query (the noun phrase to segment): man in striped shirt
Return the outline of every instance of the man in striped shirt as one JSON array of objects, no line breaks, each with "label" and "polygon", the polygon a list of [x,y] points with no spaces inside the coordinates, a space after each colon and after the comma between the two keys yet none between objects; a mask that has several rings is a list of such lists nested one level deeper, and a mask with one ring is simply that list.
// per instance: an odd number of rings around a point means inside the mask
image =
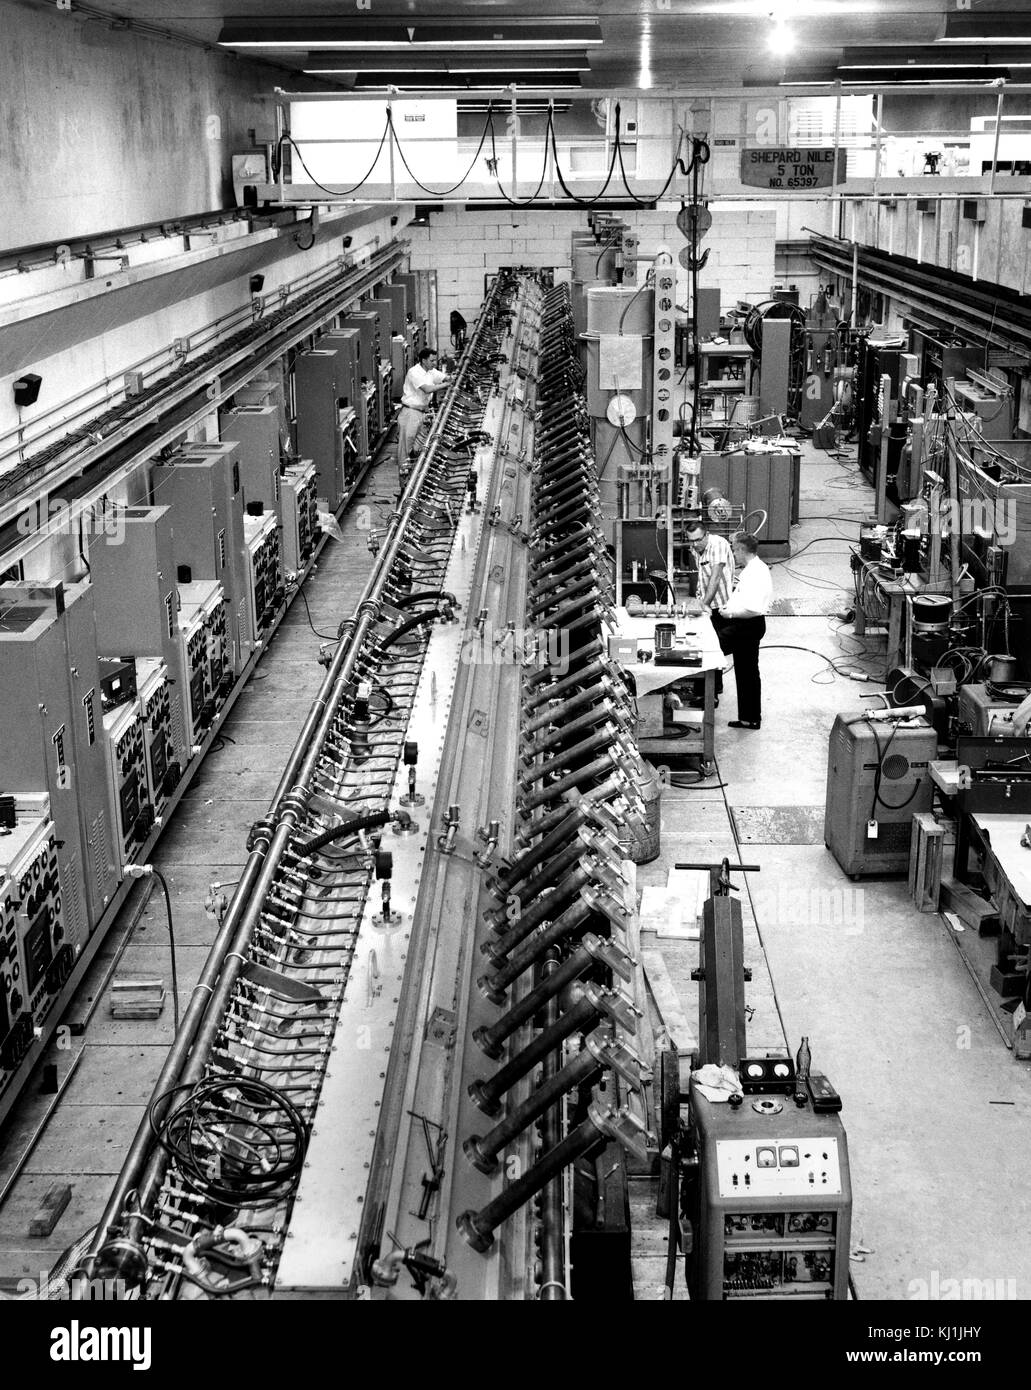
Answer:
[{"label": "man in striped shirt", "polygon": [[694,554],[698,572],[698,582],[695,602],[702,612],[721,608],[728,602],[733,586],[735,571],[735,560],[731,545],[724,537],[711,533],[701,521],[695,521],[688,526],[686,538]]},{"label": "man in striped shirt", "polygon": [[[699,520],[689,524],[686,537],[694,555],[698,573],[698,580],[695,599],[691,607],[695,612],[710,613],[717,611],[729,601],[734,582],[735,566],[734,552],[726,538],[709,532],[707,527]],[[723,671],[717,671],[715,681],[716,703],[723,692]]]}]

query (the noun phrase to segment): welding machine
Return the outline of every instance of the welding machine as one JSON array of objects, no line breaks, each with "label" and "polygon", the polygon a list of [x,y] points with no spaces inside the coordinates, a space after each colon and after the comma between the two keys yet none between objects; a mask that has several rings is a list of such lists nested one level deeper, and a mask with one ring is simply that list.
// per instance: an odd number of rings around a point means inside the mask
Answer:
[{"label": "welding machine", "polygon": [[931,808],[933,793],[929,765],[937,756],[937,736],[918,707],[837,715],[830,734],[824,840],[844,872],[853,877],[908,871],[913,814]]},{"label": "welding machine", "polygon": [[790,1095],[774,1092],[746,1094],[739,1104],[709,1102],[691,1080],[690,1105],[699,1162],[700,1199],[693,1268],[689,1274],[692,1298],[709,1301],[745,1299],[848,1299],[851,1191],[845,1132],[837,1112],[816,1113],[818,1077],[812,1077],[814,1087],[800,1107]]},{"label": "welding machine", "polygon": [[[731,873],[757,871],[757,865],[730,865],[726,859],[721,866],[681,865],[677,868],[709,868],[713,894],[704,905],[699,970],[699,1045],[693,1070],[687,1095],[690,1114],[681,1216],[692,1229],[685,1270],[692,1300],[708,1301],[774,1299],[847,1300],[852,1199],[846,1137],[840,1117],[841,1099],[825,1076],[812,1071],[809,1041],[804,1038],[795,1063],[786,1055],[748,1056],[744,985],[752,976],[745,965],[741,905],[732,896]],[[714,1070],[730,1068],[741,1086],[732,1093],[703,1084]]]}]

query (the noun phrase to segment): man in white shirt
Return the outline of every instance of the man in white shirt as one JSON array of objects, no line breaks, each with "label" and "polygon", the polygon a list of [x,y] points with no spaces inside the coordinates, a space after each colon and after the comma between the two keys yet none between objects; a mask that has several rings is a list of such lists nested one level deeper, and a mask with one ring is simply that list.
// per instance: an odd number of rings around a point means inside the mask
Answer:
[{"label": "man in white shirt", "polygon": [[772,577],[766,564],[758,558],[758,543],[752,535],[740,535],[734,539],[734,554],[738,569],[736,586],[728,599],[711,617],[724,654],[733,654],[738,698],[738,719],[729,721],[730,727],[757,730],[761,728],[761,682],[758,659],[760,643],[766,631],[765,618],[772,602]]},{"label": "man in white shirt", "polygon": [[417,453],[418,437],[427,421],[427,414],[435,393],[450,383],[450,377],[437,368],[437,354],[431,348],[423,348],[419,354],[417,362],[407,372],[403,386],[398,424],[398,447],[397,456],[399,475],[404,482],[413,457]]}]

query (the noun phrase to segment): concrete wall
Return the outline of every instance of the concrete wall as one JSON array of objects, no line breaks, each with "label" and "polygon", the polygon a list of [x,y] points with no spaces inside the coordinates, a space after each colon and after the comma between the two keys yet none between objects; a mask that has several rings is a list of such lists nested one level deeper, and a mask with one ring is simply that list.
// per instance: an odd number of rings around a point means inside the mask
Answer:
[{"label": "concrete wall", "polygon": [[0,64],[0,90],[3,94],[4,129],[0,152],[3,197],[0,201],[0,250],[88,235],[102,231],[232,206],[230,155],[251,146],[250,131],[271,139],[274,119],[272,106],[257,97],[284,79],[280,70],[111,27],[51,5],[4,3]]},{"label": "concrete wall", "polygon": [[[406,232],[412,242],[411,268],[436,270],[438,291],[438,343],[448,343],[450,312],[457,309],[471,324],[482,301],[486,279],[504,265],[528,265],[570,270],[571,233],[586,229],[585,210],[515,209],[508,211],[469,211],[447,206],[443,212],[431,214],[428,227],[410,226]],[[719,286],[723,305],[731,305],[737,300],[767,298],[774,280],[776,212],[713,208],[713,226],[701,247],[710,249],[708,263],[699,276],[701,286]],[[661,243],[677,253],[686,243],[676,226],[677,204],[650,211],[626,211],[619,214],[638,234],[642,255],[651,255]],[[678,303],[685,304],[687,272],[678,267]]]}]

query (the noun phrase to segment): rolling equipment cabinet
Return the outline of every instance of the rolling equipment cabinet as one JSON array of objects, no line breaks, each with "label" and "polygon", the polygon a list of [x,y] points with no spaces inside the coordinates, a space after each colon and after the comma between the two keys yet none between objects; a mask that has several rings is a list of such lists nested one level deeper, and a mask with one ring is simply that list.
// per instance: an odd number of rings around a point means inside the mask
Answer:
[{"label": "rolling equipment cabinet", "polygon": [[171,732],[175,762],[184,770],[190,758],[185,700],[188,686],[178,635],[178,599],[171,508],[164,506],[127,508],[119,517],[124,523],[124,538],[95,537],[90,548],[91,584],[96,593],[98,649],[101,656],[120,656],[128,652],[134,656],[160,659],[167,669],[170,688]]},{"label": "rolling equipment cabinet", "polygon": [[281,452],[280,443],[280,416],[275,406],[243,405],[221,414],[219,428],[221,443],[238,445],[236,455],[245,508],[260,505],[262,510],[278,511]]},{"label": "rolling equipment cabinet", "polygon": [[922,719],[908,726],[864,717],[865,712],[851,716],[838,714],[830,735],[824,840],[843,870],[852,877],[909,871],[913,813],[930,810],[933,797],[929,764],[937,758],[937,732]]},{"label": "rolling equipment cabinet", "polygon": [[798,1109],[790,1095],[746,1095],[740,1106],[709,1102],[691,1082],[690,1103],[700,1161],[701,1187],[691,1297],[708,1301],[751,1300],[845,1300],[848,1296],[850,1239],[851,1185],[844,1131],[838,1114],[815,1114],[810,1104]]},{"label": "rolling equipment cabinet", "polygon": [[64,898],[73,917],[80,906],[91,930],[101,918],[120,879],[109,807],[93,591],[91,584],[49,588],[15,584],[0,586],[0,785],[48,794],[57,836]]},{"label": "rolling equipment cabinet", "polygon": [[244,490],[240,456],[241,445],[234,441],[190,447],[178,453],[151,473],[153,495],[171,509],[176,565],[189,567],[192,580],[212,580],[222,585],[226,601],[231,659],[236,676],[241,673],[249,657],[247,603],[247,571],[244,534]]}]

